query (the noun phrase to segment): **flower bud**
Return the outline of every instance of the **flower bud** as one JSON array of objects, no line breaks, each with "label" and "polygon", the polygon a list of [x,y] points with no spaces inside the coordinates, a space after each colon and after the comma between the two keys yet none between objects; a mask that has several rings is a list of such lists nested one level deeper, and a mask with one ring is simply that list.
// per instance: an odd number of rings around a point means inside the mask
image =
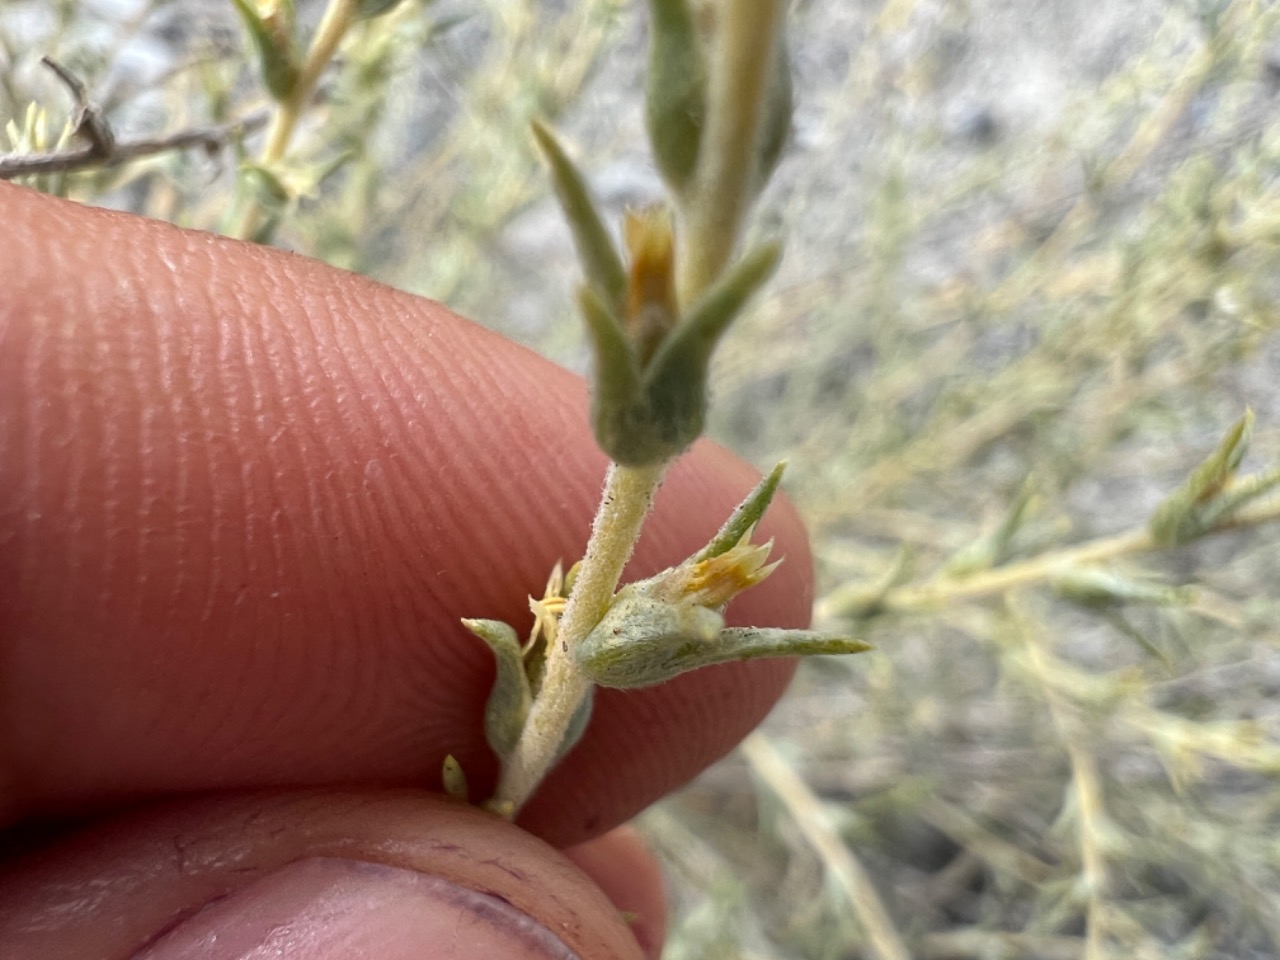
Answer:
[{"label": "flower bud", "polygon": [[669,459],[684,451],[703,431],[707,402],[707,382],[711,357],[718,341],[773,270],[781,257],[777,244],[763,244],[732,266],[657,344],[647,362],[641,363],[640,347],[632,341],[621,318],[590,288],[580,294],[580,305],[592,339],[595,364],[593,387],[593,425],[598,445],[617,462],[629,466],[643,466]]}]

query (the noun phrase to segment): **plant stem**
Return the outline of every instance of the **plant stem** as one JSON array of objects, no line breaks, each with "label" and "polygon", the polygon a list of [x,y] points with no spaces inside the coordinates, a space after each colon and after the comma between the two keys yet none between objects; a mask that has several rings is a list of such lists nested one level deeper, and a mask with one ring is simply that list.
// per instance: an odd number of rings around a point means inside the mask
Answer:
[{"label": "plant stem", "polygon": [[[284,157],[295,128],[313,93],[321,74],[331,60],[343,38],[355,21],[358,10],[358,0],[331,0],[318,25],[299,73],[298,79],[287,99],[279,103],[272,117],[265,144],[259,159],[260,165],[267,166],[277,163]],[[232,235],[243,239],[251,237],[259,226],[261,211],[258,204],[250,201],[239,226]]]},{"label": "plant stem", "polygon": [[220,124],[192,128],[160,136],[131,140],[117,140],[105,154],[92,145],[71,149],[31,154],[0,156],[0,180],[92,169],[107,169],[157,154],[199,147],[209,152],[221,150],[230,142],[258,129],[266,123],[267,115],[264,109],[238,119]]},{"label": "plant stem", "polygon": [[776,61],[775,53],[784,7],[782,0],[728,0],[719,6],[709,84],[706,128],[695,180],[687,204],[682,204],[685,226],[678,282],[680,303],[688,306],[718,277],[734,251],[750,202],[758,165],[758,143],[766,95]]},{"label": "plant stem", "polygon": [[910,960],[911,956],[869,873],[837,831],[818,796],[814,794],[804,779],[765,735],[757,732],[747,737],[740,748],[754,771],[781,801],[806,841],[819,858],[857,918],[867,938],[871,954],[879,960]]},{"label": "plant stem", "polygon": [[1104,911],[1108,872],[1102,841],[1106,826],[1106,813],[1103,799],[1102,780],[1096,759],[1086,747],[1087,738],[1074,721],[1071,712],[1051,680],[1052,670],[1042,646],[1040,634],[1016,604],[1012,604],[1010,610],[1020,627],[1032,672],[1039,686],[1041,695],[1048,706],[1071,767],[1076,831],[1080,850],[1082,895],[1086,898],[1085,915],[1086,926],[1084,960],[1102,960],[1104,953]]},{"label": "plant stem", "polygon": [[516,747],[505,767],[491,806],[505,815],[514,816],[554,765],[569,725],[591,684],[568,653],[595,627],[610,605],[626,562],[630,557],[668,463],[640,467],[611,465],[585,554],[557,632],[556,643],[549,649],[544,678]]},{"label": "plant stem", "polygon": [[[1125,556],[1168,550],[1168,546],[1160,545],[1146,526],[1126,533],[1048,552],[1019,563],[1011,564],[961,578],[940,577],[919,585],[893,588],[876,597],[868,598],[868,589],[858,583],[836,591],[819,605],[819,617],[855,615],[870,598],[876,611],[903,612],[934,608],[946,603],[1002,593],[1023,586],[1047,580],[1072,567],[1093,564]],[[1241,510],[1209,531],[1204,536],[1280,520],[1280,498],[1273,498]]]},{"label": "plant stem", "polygon": [[[758,174],[758,142],[768,85],[773,79],[784,0],[727,0],[718,10],[704,145],[694,181],[681,207],[685,227],[678,253],[678,296],[683,305],[693,301],[718,278],[734,252]],[[640,467],[611,466],[588,546],[546,663],[545,672],[516,748],[506,761],[491,807],[513,818],[557,760],[566,730],[592,685],[569,654],[588,635],[608,609],[668,463]]]}]

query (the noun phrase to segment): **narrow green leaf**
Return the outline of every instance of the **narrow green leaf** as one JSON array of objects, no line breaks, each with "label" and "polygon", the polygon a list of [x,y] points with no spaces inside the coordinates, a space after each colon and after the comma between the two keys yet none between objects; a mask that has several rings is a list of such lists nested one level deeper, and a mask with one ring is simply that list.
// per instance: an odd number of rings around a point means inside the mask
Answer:
[{"label": "narrow green leaf", "polygon": [[1151,517],[1149,529],[1153,539],[1159,546],[1172,546],[1188,542],[1204,534],[1212,526],[1205,519],[1212,510],[1212,502],[1222,493],[1247,451],[1254,418],[1250,409],[1228,432],[1215,451],[1194,470],[1185,482],[1158,507]]},{"label": "narrow green leaf", "polygon": [[1173,664],[1169,656],[1151,637],[1128,621],[1119,609],[1103,609],[1099,611],[1102,618],[1108,623],[1120,634],[1132,640],[1154,659],[1158,660],[1166,667],[1172,668]]},{"label": "narrow green leaf", "polygon": [[1115,570],[1089,566],[1068,568],[1051,578],[1051,585],[1062,597],[1084,606],[1101,608],[1132,603],[1160,606],[1183,606],[1192,601],[1194,592],[1184,587],[1174,587],[1126,575]]},{"label": "narrow green leaf", "polygon": [[766,184],[781,159],[791,129],[794,107],[790,59],[787,47],[785,30],[781,30],[778,37],[772,78],[765,95],[763,122],[758,150],[757,182],[755,188],[760,189]]},{"label": "narrow green leaf", "polygon": [[536,120],[531,125],[533,135],[550,168],[555,192],[569,226],[588,284],[616,316],[624,311],[626,291],[626,272],[621,258],[596,208],[584,179],[548,127]]},{"label": "narrow green leaf", "polygon": [[265,87],[276,101],[284,101],[291,95],[299,79],[300,71],[293,34],[294,19],[292,2],[283,2],[273,6],[265,16],[260,12],[259,5],[252,0],[232,0],[248,32],[257,52]]},{"label": "narrow green leaf", "polygon": [[513,628],[498,620],[462,619],[463,625],[487,644],[495,655],[496,669],[494,684],[486,704],[485,731],[490,746],[500,758],[506,758],[514,748],[522,732],[532,699],[529,683],[524,667],[519,640]]},{"label": "narrow green leaf", "polygon": [[999,526],[956,552],[945,564],[946,572],[953,577],[960,578],[998,565],[1006,559],[1009,542],[1022,524],[1034,493],[1032,478],[1028,477],[1024,482],[1016,498],[1006,511]]},{"label": "narrow green leaf", "polygon": [[358,0],[357,7],[357,18],[366,20],[375,18],[389,12],[399,5],[402,0]]},{"label": "narrow green leaf", "polygon": [[726,656],[717,655],[706,663],[727,662],[769,657],[789,657],[823,655],[846,655],[864,652],[874,649],[871,644],[849,637],[830,635],[808,630],[748,627],[744,628],[727,628],[721,633],[720,642],[724,647]]},{"label": "narrow green leaf", "polygon": [[716,344],[750,299],[770,277],[780,262],[782,251],[780,243],[770,241],[756,246],[734,265],[728,268],[718,281],[688,310],[678,326],[664,342],[645,373],[654,379],[664,376],[659,368],[665,363],[677,362],[682,358],[696,360],[705,366]]},{"label": "narrow green leaf", "polygon": [[690,183],[696,168],[706,110],[707,67],[701,41],[686,0],[650,0],[651,30],[646,89],[646,124],[656,165],[674,191],[678,194]]},{"label": "narrow green leaf", "polygon": [[869,584],[851,584],[841,588],[833,595],[830,602],[839,616],[855,619],[866,619],[880,614],[883,610],[884,600],[893,589],[907,582],[915,572],[916,558],[915,551],[910,544],[903,544],[896,552],[892,561],[881,576]]},{"label": "narrow green leaf", "polygon": [[780,461],[756,486],[730,516],[720,530],[705,547],[692,558],[696,563],[721,555],[737,545],[748,532],[757,525],[768,507],[779,485],[786,467],[786,461]]},{"label": "narrow green leaf", "polygon": [[1232,481],[1222,492],[1207,503],[1198,511],[1202,529],[1205,532],[1231,520],[1234,515],[1250,502],[1280,486],[1280,466],[1275,466],[1261,473],[1251,475]]}]

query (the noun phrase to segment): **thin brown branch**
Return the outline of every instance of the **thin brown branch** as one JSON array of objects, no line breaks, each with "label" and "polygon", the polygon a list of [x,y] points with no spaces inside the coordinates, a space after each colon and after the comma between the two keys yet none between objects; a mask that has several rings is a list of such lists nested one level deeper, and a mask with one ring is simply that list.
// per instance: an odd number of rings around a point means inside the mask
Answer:
[{"label": "thin brown branch", "polygon": [[220,149],[232,140],[265,126],[270,114],[264,109],[226,123],[192,128],[160,137],[116,142],[109,153],[103,154],[91,145],[74,150],[20,155],[0,156],[0,179],[12,179],[21,176],[75,171],[90,168],[109,168],[162,153],[200,147],[211,153]]},{"label": "thin brown branch", "polygon": [[48,56],[42,56],[40,62],[55,74],[71,93],[75,106],[72,123],[75,134],[86,142],[88,150],[96,157],[109,156],[115,145],[115,137],[109,125],[99,109],[90,103],[86,85],[68,69]]},{"label": "thin brown branch", "polygon": [[75,103],[72,125],[76,134],[85,144],[76,149],[37,153],[0,156],[0,179],[11,179],[22,176],[61,173],[93,168],[110,168],[150,156],[197,146],[212,154],[230,141],[265,126],[270,114],[264,109],[225,123],[192,128],[164,136],[126,141],[117,140],[99,110],[89,101],[85,84],[65,67],[48,57],[42,57],[41,62],[56,74],[69,90]]}]

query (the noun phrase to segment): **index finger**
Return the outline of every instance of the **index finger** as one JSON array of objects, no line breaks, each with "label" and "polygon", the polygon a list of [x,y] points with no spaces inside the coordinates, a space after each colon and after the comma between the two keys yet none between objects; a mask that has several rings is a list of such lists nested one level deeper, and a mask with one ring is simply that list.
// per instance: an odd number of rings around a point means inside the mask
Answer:
[{"label": "index finger", "polygon": [[[489,651],[458,626],[463,615],[528,622],[526,594],[539,591],[553,562],[580,556],[605,465],[586,428],[584,385],[575,377],[432,303],[300,257],[56,200],[0,184],[0,259],[11,272],[0,306],[0,727],[0,820],[56,809],[83,812],[142,796],[233,787],[352,783],[433,784],[445,752],[460,759],[478,795],[491,788],[496,767],[482,736],[483,704],[493,671]],[[765,661],[705,670],[649,691],[601,694],[590,731],[528,808],[521,822],[559,845],[577,842],[619,823],[729,750],[769,709],[791,675],[789,663]],[[650,572],[698,548],[755,480],[754,471],[713,445],[703,443],[671,473],[631,570]],[[741,622],[802,626],[811,606],[810,560],[800,522],[784,502],[765,521],[787,563],[729,612]]]}]

